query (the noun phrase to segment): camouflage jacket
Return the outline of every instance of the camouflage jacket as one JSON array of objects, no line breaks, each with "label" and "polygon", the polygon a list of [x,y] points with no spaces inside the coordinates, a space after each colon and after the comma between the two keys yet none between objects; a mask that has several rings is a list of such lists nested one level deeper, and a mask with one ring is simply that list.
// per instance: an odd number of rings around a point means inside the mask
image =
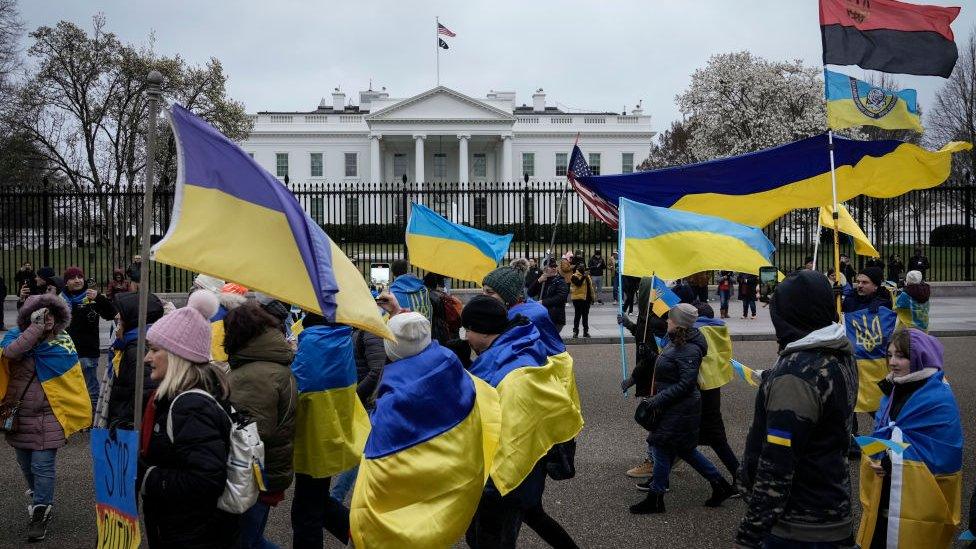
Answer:
[{"label": "camouflage jacket", "polygon": [[857,370],[843,325],[834,324],[813,332],[784,348],[776,365],[765,375],[756,397],[755,412],[738,477],[741,489],[747,493],[748,511],[739,526],[735,541],[744,546],[759,547],[769,533],[788,540],[829,542],[848,539],[852,536],[851,489],[847,456],[850,439],[852,414],[857,394]]}]

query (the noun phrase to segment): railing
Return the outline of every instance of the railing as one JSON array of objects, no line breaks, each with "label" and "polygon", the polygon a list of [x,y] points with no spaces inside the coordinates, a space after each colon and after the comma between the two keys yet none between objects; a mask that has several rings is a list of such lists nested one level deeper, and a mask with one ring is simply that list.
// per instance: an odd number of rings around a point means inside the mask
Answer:
[{"label": "railing", "polygon": [[[302,184],[289,187],[305,210],[366,274],[370,262],[386,262],[406,256],[404,233],[410,202],[421,202],[453,220],[496,233],[515,235],[506,259],[545,256],[555,226],[555,254],[580,249],[588,257],[598,248],[607,256],[617,248],[617,233],[590,216],[577,196],[562,182],[531,182],[527,183],[469,183],[464,190],[458,183],[425,183],[420,191],[415,184]],[[138,251],[143,195],[139,189],[97,194],[93,192],[51,188],[0,188],[0,273],[12,294],[15,270],[25,261],[51,266],[59,273],[72,264],[80,267],[102,287],[110,279],[113,268],[125,268]],[[855,198],[846,205],[887,262],[895,254],[905,263],[918,245],[931,261],[929,281],[974,280],[974,187],[945,185],[934,189],[916,191],[891,199]],[[778,248],[773,263],[785,271],[800,266],[812,254],[817,233],[816,210],[796,210],[772,222],[764,231]],[[153,291],[185,291],[191,284],[193,273],[155,263],[150,283]],[[155,193],[153,240],[158,240],[169,225],[173,202],[173,190],[160,190]],[[829,230],[823,229],[817,264],[824,271],[832,262],[833,244]],[[844,237],[841,251],[854,257],[853,243]],[[557,216],[561,199],[567,201],[562,216]],[[455,281],[454,288],[473,285]]]}]

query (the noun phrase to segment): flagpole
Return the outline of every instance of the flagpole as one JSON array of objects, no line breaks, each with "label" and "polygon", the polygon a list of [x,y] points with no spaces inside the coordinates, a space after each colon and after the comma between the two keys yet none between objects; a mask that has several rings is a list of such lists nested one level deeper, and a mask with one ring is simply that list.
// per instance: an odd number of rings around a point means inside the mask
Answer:
[{"label": "flagpole", "polygon": [[[562,197],[558,206],[556,219],[553,225],[553,231],[551,236],[549,249],[547,251],[544,259],[543,266],[545,266],[545,262],[551,257],[558,227],[558,223],[566,202],[568,194],[568,188],[564,188]],[[574,147],[578,144],[580,133],[578,132],[574,143]]]},{"label": "flagpole", "polygon": [[[620,210],[618,220],[618,266],[616,275],[618,278],[618,294],[617,298],[618,310],[618,315],[623,321],[623,294],[622,273],[624,269],[624,263],[625,257],[623,244],[624,240],[624,212]],[[627,379],[627,362],[625,338],[624,327],[623,322],[618,322],[620,343],[620,353],[622,373],[622,382]],[[625,389],[623,392],[624,399],[628,395]]]},{"label": "flagpole", "polygon": [[[832,187],[832,199],[833,209],[832,214],[833,230],[834,252],[835,286],[839,285],[840,275],[840,259],[838,226],[839,218],[837,195],[837,187],[835,167],[835,158],[833,136],[832,130],[828,130],[828,144],[830,163]],[[840,293],[836,298],[836,307],[839,316],[842,312]]]},{"label": "flagpole", "polygon": [[439,27],[439,16],[435,16],[435,39],[436,61],[436,86],[439,86],[439,53],[440,49],[439,40],[439,35],[438,31]]},{"label": "flagpole", "polygon": [[820,210],[818,207],[817,214],[817,228],[814,236],[815,240],[815,244],[813,258],[813,270],[817,270],[820,233],[822,226],[820,222]]}]

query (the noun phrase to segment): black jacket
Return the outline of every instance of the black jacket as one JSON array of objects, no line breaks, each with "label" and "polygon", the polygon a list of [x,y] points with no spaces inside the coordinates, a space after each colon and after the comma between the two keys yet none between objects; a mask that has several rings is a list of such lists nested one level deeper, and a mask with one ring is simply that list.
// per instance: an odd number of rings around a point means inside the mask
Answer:
[{"label": "black jacket", "polygon": [[538,301],[546,308],[553,323],[558,327],[566,324],[566,319],[565,308],[569,292],[569,288],[565,280],[557,274],[543,282],[536,281],[529,293],[539,295]]},{"label": "black jacket", "polygon": [[590,276],[603,276],[607,266],[605,259],[601,256],[594,255],[589,259],[588,266]]},{"label": "black jacket", "polygon": [[649,398],[653,408],[659,410],[659,420],[657,428],[648,436],[648,442],[656,446],[676,451],[694,448],[698,442],[701,408],[700,395],[698,387],[698,375],[702,359],[707,353],[707,343],[703,335],[695,328],[690,328],[687,341],[679,347],[670,342],[662,351],[656,362],[654,374],[655,395]]},{"label": "black jacket", "polygon": [[[543,273],[541,269],[537,267],[530,267],[527,272],[525,278],[524,285],[527,291],[530,291],[533,286],[537,280],[541,277]],[[534,298],[536,297],[530,293],[530,296]]]},{"label": "black jacket", "polygon": [[[144,379],[142,401],[143,410],[152,392],[159,385],[150,378],[152,367],[137,355],[138,295],[135,291],[116,294],[113,303],[121,318],[123,327],[132,326],[132,329],[127,329],[122,339],[113,343],[113,349],[118,355],[113,358],[113,362],[117,359],[119,363],[116,376],[112,382],[107,414],[107,425],[130,429],[132,425],[134,409],[135,378],[138,366],[142,364]],[[150,294],[147,303],[147,328],[163,316],[163,304],[155,294]]]},{"label": "black jacket", "polygon": [[387,361],[387,357],[382,337],[358,328],[352,331],[352,340],[357,373],[358,386],[356,390],[359,398],[365,407],[371,408],[374,394],[383,369]]},{"label": "black jacket", "polygon": [[[97,294],[95,301],[85,304],[69,304],[71,311],[71,322],[67,329],[67,333],[71,336],[79,356],[85,358],[97,358],[100,353],[99,318],[103,318],[107,320],[112,320],[116,313],[115,309],[110,300],[103,294]],[[87,287],[80,291],[87,292]]]},{"label": "black jacket", "polygon": [[227,415],[214,400],[200,394],[188,394],[179,398],[173,411],[173,443],[169,439],[167,433],[168,414],[171,400],[162,398],[156,402],[153,425],[144,462],[139,469],[144,471],[139,487],[142,494],[147,539],[150,547],[208,548],[213,547],[236,547],[239,530],[239,515],[233,515],[217,509],[217,501],[225,488],[231,424]]},{"label": "black jacket", "polygon": [[842,308],[843,312],[848,313],[866,309],[876,312],[879,307],[893,308],[893,303],[891,294],[887,288],[881,286],[870,296],[861,296],[855,292],[845,297],[842,303]]}]

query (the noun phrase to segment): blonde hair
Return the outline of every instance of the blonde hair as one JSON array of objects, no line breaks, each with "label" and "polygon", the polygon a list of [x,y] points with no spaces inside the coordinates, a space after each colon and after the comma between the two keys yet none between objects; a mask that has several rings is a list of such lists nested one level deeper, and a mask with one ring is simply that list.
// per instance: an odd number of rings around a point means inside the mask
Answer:
[{"label": "blonde hair", "polygon": [[167,368],[166,373],[157,390],[157,399],[163,397],[170,399],[175,398],[178,394],[194,388],[202,389],[219,398],[226,398],[229,394],[229,386],[224,372],[209,363],[194,363],[165,350],[167,357]]}]

